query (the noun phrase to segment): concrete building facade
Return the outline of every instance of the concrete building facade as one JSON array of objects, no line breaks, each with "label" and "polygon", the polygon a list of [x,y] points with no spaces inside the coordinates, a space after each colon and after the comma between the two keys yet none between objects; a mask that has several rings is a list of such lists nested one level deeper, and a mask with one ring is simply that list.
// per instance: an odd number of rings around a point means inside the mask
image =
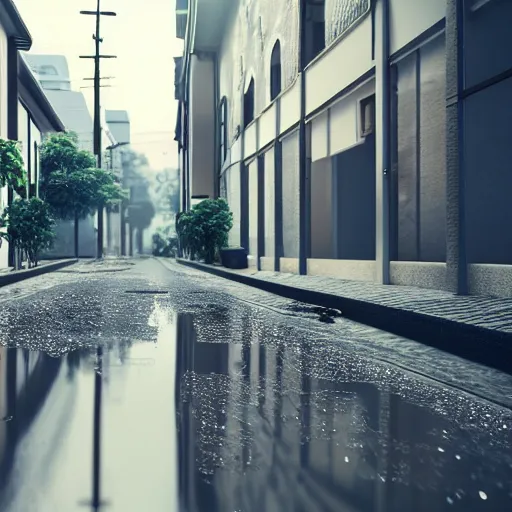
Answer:
[{"label": "concrete building facade", "polygon": [[248,249],[251,264],[263,270],[332,276],[355,280],[449,290],[456,292],[512,297],[512,233],[506,227],[512,222],[512,212],[507,199],[512,189],[509,154],[512,140],[507,121],[512,111],[512,56],[506,51],[511,41],[512,3],[495,0],[431,0],[423,2],[404,0],[241,0],[233,1],[188,0],[184,52],[177,79],[180,105],[177,129],[183,184],[182,208],[189,208],[194,197],[226,197],[236,219],[230,242]]},{"label": "concrete building facade", "polygon": [[[130,142],[130,119],[127,111],[121,110],[104,110],[104,121],[105,131],[109,138],[109,145],[106,147],[108,167],[114,173],[121,183],[123,183],[125,160],[125,151],[129,148]],[[106,216],[106,224],[104,244],[107,254],[117,256],[126,255],[126,249],[128,242],[128,233],[126,227],[127,220],[125,204],[122,204],[111,209],[107,209]]]},{"label": "concrete building facade", "polygon": [[[64,124],[34,75],[21,52],[29,50],[33,42],[28,30],[11,0],[7,0],[0,5],[0,137],[4,139],[19,140],[28,180],[27,193],[29,197],[38,195],[39,173],[39,148],[43,136],[48,133],[65,130]],[[15,254],[12,247],[5,241],[0,245],[0,267],[13,266]],[[14,191],[6,187],[0,191],[0,210],[4,209],[17,195]]]}]

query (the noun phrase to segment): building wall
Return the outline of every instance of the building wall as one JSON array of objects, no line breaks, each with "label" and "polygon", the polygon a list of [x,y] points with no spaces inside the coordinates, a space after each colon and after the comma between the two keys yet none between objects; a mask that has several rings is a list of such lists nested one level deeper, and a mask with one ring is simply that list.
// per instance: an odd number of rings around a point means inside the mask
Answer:
[{"label": "building wall", "polygon": [[216,168],[215,161],[215,114],[214,61],[210,58],[191,55],[191,63],[190,80],[192,85],[190,93],[190,109],[192,114],[190,118],[190,143],[189,147],[191,176],[191,196],[204,195],[214,198],[214,172]]},{"label": "building wall", "polygon": [[225,96],[228,100],[228,130],[231,142],[235,136],[237,126],[241,123],[244,86],[253,78],[255,83],[255,101],[254,116],[258,116],[270,103],[270,59],[275,43],[279,39],[281,47],[282,75],[282,91],[290,86],[297,76],[298,70],[299,38],[299,0],[289,0],[276,2],[272,0],[260,0],[252,2],[241,0],[226,23],[225,35],[219,53],[220,98]]},{"label": "building wall", "polygon": [[446,13],[446,0],[433,0],[414,2],[407,0],[389,0],[390,5],[389,9],[390,19],[390,53],[394,54],[405,46],[444,18]]},{"label": "building wall", "polygon": [[[469,263],[480,264],[512,264],[512,230],[508,228],[512,223],[512,210],[510,206],[510,192],[512,188],[512,175],[510,169],[512,158],[512,135],[510,128],[512,121],[512,78],[482,88],[467,98],[464,104],[464,162],[466,175],[467,255]],[[510,52],[503,49],[512,46],[512,35],[510,31],[510,20],[512,16],[512,3],[493,1],[474,12],[466,9],[464,36],[464,53],[465,87],[470,88],[512,69],[512,57]]]},{"label": "building wall", "polygon": [[[444,23],[446,0],[419,1],[389,0],[390,59],[382,58],[381,1],[370,12],[367,0],[326,0],[325,49],[308,65],[302,74],[298,74],[298,0],[278,2],[240,0],[227,19],[219,55],[219,98],[227,97],[230,162],[226,163],[226,194],[236,218],[233,238],[240,239],[241,216],[248,214],[248,234],[253,252],[257,211],[257,187],[250,172],[247,204],[241,206],[239,159],[246,164],[259,155],[264,155],[265,267],[274,254],[276,239],[283,238],[282,262],[288,270],[296,268],[299,251],[299,172],[300,168],[298,126],[301,104],[301,85],[305,86],[305,114],[310,136],[306,151],[311,163],[308,193],[311,201],[311,251],[308,266],[318,272],[318,261],[333,258],[333,253],[348,264],[328,266],[347,279],[351,267],[358,279],[382,279],[380,249],[383,203],[381,172],[388,171],[390,195],[389,211],[391,282],[445,289],[447,232],[446,75],[447,68]],[[512,38],[507,22],[512,16],[512,2],[490,1],[475,12],[468,7],[479,2],[464,1],[465,88],[476,87],[465,101],[463,158],[466,176],[467,247],[469,264],[512,265],[512,236],[502,230],[512,222],[508,198],[512,183],[508,169],[511,157],[512,81],[499,76],[512,69],[512,54],[502,50],[511,46]],[[363,141],[360,101],[374,94],[382,102],[382,85],[390,85],[389,128],[382,104],[377,104],[373,134],[376,144]],[[277,38],[281,41],[283,92],[270,103],[270,54]],[[254,121],[243,131],[243,95],[251,78],[255,83]],[[282,142],[275,169],[266,153],[276,141]],[[390,136],[390,162],[383,161],[384,132]],[[276,208],[282,200],[282,224],[275,226]],[[282,173],[282,197],[272,178]],[[486,80],[495,80],[495,84],[481,84]],[[334,173],[327,170],[334,161]],[[472,267],[472,280],[478,272]]]},{"label": "building wall", "polygon": [[311,258],[329,259],[334,257],[333,236],[333,181],[332,177],[333,173],[332,158],[324,158],[313,163],[311,170]]},{"label": "building wall", "polygon": [[375,137],[370,137],[363,143],[355,146],[337,155],[333,160],[333,184],[334,192],[333,199],[335,258],[351,260],[375,260],[375,232],[376,206],[375,171]]},{"label": "building wall", "polygon": [[283,254],[285,258],[299,258],[299,223],[300,215],[299,192],[299,133],[296,131],[282,139],[282,160],[281,165],[282,169],[283,193],[282,199],[283,209],[282,218]]},{"label": "building wall", "polygon": [[[7,110],[8,106],[7,93],[7,88],[8,84],[7,79],[7,51],[8,43],[6,34],[2,26],[0,24],[0,138],[7,139]],[[8,245],[5,241],[0,248],[0,268],[7,267],[8,263]],[[0,189],[0,211],[7,206],[7,188]]]},{"label": "building wall", "polygon": [[249,245],[248,249],[251,256],[258,256],[258,164],[257,160],[253,160],[247,167],[248,177],[248,197],[250,198],[248,203],[249,223]]},{"label": "building wall", "polygon": [[264,155],[264,209],[265,213],[264,226],[264,255],[267,257],[271,257],[275,256],[275,198],[275,149],[271,147]]}]

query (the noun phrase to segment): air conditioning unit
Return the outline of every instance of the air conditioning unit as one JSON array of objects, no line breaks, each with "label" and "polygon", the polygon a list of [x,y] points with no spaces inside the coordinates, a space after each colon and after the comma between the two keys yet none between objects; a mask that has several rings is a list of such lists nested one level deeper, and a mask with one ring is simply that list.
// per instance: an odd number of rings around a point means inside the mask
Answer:
[{"label": "air conditioning unit", "polygon": [[360,136],[364,138],[371,134],[373,134],[375,130],[375,95],[368,96],[370,97],[365,98],[360,101]]}]

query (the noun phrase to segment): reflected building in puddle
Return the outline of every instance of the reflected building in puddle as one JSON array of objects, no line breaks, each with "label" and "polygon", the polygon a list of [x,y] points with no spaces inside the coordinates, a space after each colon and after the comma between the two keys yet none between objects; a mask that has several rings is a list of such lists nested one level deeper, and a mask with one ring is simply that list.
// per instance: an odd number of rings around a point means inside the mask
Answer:
[{"label": "reflected building in puddle", "polygon": [[[449,509],[455,502],[466,511],[481,510],[491,492],[495,510],[505,510],[512,496],[510,436],[502,424],[510,419],[498,418],[475,400],[465,397],[464,403],[454,404],[449,390],[413,382],[410,387],[418,386],[419,398],[408,398],[379,376],[380,369],[376,367],[374,378],[357,377],[357,363],[340,350],[337,359],[326,360],[317,344],[304,341],[272,338],[247,315],[242,321],[241,343],[211,343],[198,338],[192,316],[181,316],[178,321],[178,353],[177,394],[180,455],[180,485],[183,508],[189,512],[237,510],[252,511],[372,511],[416,510],[426,512]],[[488,418],[488,429],[482,429],[487,414]]]}]

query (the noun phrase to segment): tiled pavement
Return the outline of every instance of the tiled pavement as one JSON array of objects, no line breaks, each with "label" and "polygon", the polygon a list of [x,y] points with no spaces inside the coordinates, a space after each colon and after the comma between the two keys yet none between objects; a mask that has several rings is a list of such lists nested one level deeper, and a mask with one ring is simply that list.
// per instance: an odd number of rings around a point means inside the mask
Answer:
[{"label": "tiled pavement", "polygon": [[266,281],[299,289],[323,293],[386,307],[404,310],[454,322],[470,325],[512,335],[512,299],[502,299],[489,297],[471,296],[457,296],[449,292],[411,287],[378,284],[346,280],[330,277],[304,276],[264,271],[249,270],[235,271],[219,267],[220,272],[238,274],[252,279]]},{"label": "tiled pavement", "polygon": [[503,299],[488,297],[466,296],[459,296],[443,291],[391,285],[382,285],[324,277],[291,275],[271,272],[253,272],[252,278],[278,282],[289,286],[336,295],[389,307],[397,308],[489,329],[512,333],[512,299]]}]

